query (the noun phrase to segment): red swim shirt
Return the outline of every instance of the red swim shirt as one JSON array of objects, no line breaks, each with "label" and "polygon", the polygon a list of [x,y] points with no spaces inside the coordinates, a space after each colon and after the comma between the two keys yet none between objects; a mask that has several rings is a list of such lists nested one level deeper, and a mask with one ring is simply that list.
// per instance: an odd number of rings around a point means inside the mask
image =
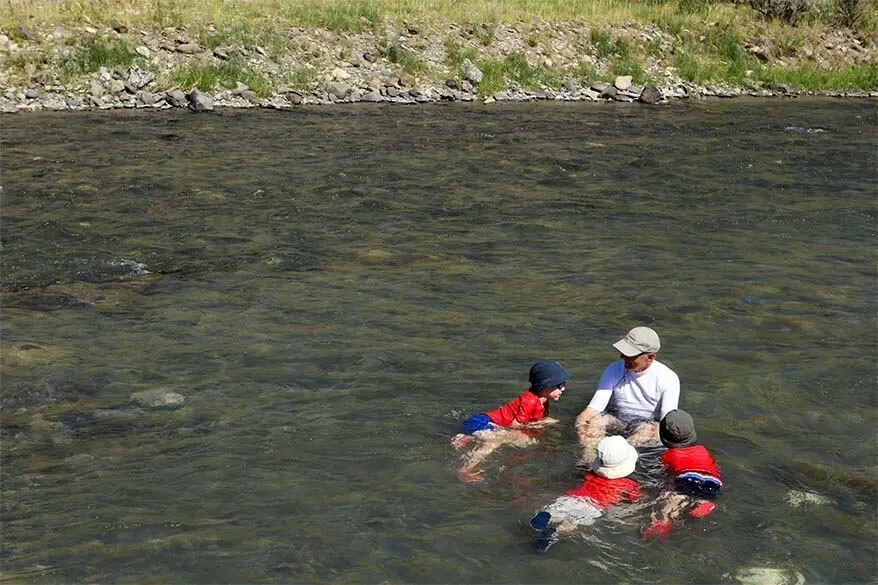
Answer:
[{"label": "red swim shirt", "polygon": [[532,392],[526,391],[514,399],[494,410],[485,412],[492,422],[500,426],[506,427],[511,425],[513,421],[523,424],[541,419],[545,416],[545,409],[544,405],[538,396]]},{"label": "red swim shirt", "polygon": [[663,453],[660,458],[662,462],[666,465],[671,473],[675,476],[688,472],[699,472],[713,476],[721,481],[721,476],[719,468],[715,461],[704,446],[700,445],[692,445],[694,446],[679,448],[670,448]]},{"label": "red swim shirt", "polygon": [[577,488],[565,491],[565,495],[588,497],[599,507],[604,508],[620,503],[625,497],[629,500],[637,499],[641,495],[639,482],[628,478],[607,479],[590,471],[585,474],[583,484]]}]

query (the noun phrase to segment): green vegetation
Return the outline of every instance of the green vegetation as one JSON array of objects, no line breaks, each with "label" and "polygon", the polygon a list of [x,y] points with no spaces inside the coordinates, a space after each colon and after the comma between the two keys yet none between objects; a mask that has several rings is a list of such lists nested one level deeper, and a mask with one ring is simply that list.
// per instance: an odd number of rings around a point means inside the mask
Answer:
[{"label": "green vegetation", "polygon": [[384,55],[390,62],[398,65],[410,74],[414,75],[425,71],[426,67],[424,63],[415,52],[407,48],[398,42],[393,42],[382,51]]},{"label": "green vegetation", "polygon": [[805,88],[817,91],[839,89],[878,88],[878,64],[873,63],[869,65],[851,67],[837,70],[822,70],[812,66],[805,66],[796,68],[766,67],[760,68],[755,74],[760,81],[770,84],[786,84],[793,88]]},{"label": "green vegetation", "polygon": [[132,66],[138,58],[137,53],[123,40],[113,40],[109,41],[98,41],[73,47],[72,52],[61,60],[61,78],[70,79],[80,75],[96,72],[102,67],[123,69]]},{"label": "green vegetation", "polygon": [[485,75],[479,85],[479,89],[485,93],[491,93],[505,89],[511,84],[521,88],[560,88],[561,79],[557,72],[543,66],[531,66],[522,52],[516,51],[509,54],[504,58],[496,60],[481,60],[476,63]]},{"label": "green vegetation", "polygon": [[265,97],[271,94],[273,88],[271,82],[265,77],[247,68],[245,64],[238,60],[231,60],[226,62],[216,63],[197,62],[188,64],[171,72],[171,84],[186,90],[196,87],[202,90],[207,91],[218,89],[235,89],[239,83],[243,83],[258,96]]},{"label": "green vegetation", "polygon": [[358,32],[378,30],[383,21],[384,11],[379,8],[379,3],[366,0],[348,0],[344,2],[307,2],[297,3],[291,2],[281,12],[291,24],[307,28],[324,28],[337,32]]}]

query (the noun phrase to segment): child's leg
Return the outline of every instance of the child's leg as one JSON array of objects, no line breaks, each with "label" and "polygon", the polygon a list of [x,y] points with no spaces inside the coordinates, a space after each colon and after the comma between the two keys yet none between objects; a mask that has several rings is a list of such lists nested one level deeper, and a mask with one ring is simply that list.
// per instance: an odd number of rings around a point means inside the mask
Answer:
[{"label": "child's leg", "polygon": [[689,496],[670,491],[666,491],[659,496],[651,513],[650,518],[650,524],[640,532],[644,538],[655,537],[665,538],[672,529],[673,523],[683,512],[690,500]]},{"label": "child's leg", "polygon": [[659,432],[659,423],[652,421],[643,421],[636,426],[634,430],[627,438],[628,442],[635,447],[655,443],[660,441]]},{"label": "child's leg", "polygon": [[451,445],[456,449],[461,449],[469,445],[475,439],[472,435],[463,433],[459,433],[451,439]]},{"label": "child's leg", "polygon": [[480,478],[480,472],[476,472],[475,468],[481,463],[495,450],[502,445],[507,444],[519,447],[526,447],[537,441],[518,431],[509,429],[494,429],[496,430],[480,431],[473,435],[479,441],[475,448],[464,457],[464,464],[458,471],[462,478],[472,480]]}]

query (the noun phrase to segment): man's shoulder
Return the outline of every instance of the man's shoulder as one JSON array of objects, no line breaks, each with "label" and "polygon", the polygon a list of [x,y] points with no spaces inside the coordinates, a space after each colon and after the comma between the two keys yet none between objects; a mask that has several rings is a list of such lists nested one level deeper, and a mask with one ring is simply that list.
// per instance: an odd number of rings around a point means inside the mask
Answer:
[{"label": "man's shoulder", "polygon": [[650,367],[649,369],[654,375],[662,377],[667,378],[679,379],[678,375],[668,366],[662,362],[656,359]]}]

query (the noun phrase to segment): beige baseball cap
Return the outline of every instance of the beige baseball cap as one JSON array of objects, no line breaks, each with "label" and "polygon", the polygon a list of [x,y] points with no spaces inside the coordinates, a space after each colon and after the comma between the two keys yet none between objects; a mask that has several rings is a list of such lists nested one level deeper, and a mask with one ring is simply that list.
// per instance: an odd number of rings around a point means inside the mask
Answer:
[{"label": "beige baseball cap", "polygon": [[631,357],[644,353],[653,353],[658,352],[661,346],[658,334],[651,328],[642,326],[631,329],[626,336],[612,345],[621,353],[626,356]]}]

